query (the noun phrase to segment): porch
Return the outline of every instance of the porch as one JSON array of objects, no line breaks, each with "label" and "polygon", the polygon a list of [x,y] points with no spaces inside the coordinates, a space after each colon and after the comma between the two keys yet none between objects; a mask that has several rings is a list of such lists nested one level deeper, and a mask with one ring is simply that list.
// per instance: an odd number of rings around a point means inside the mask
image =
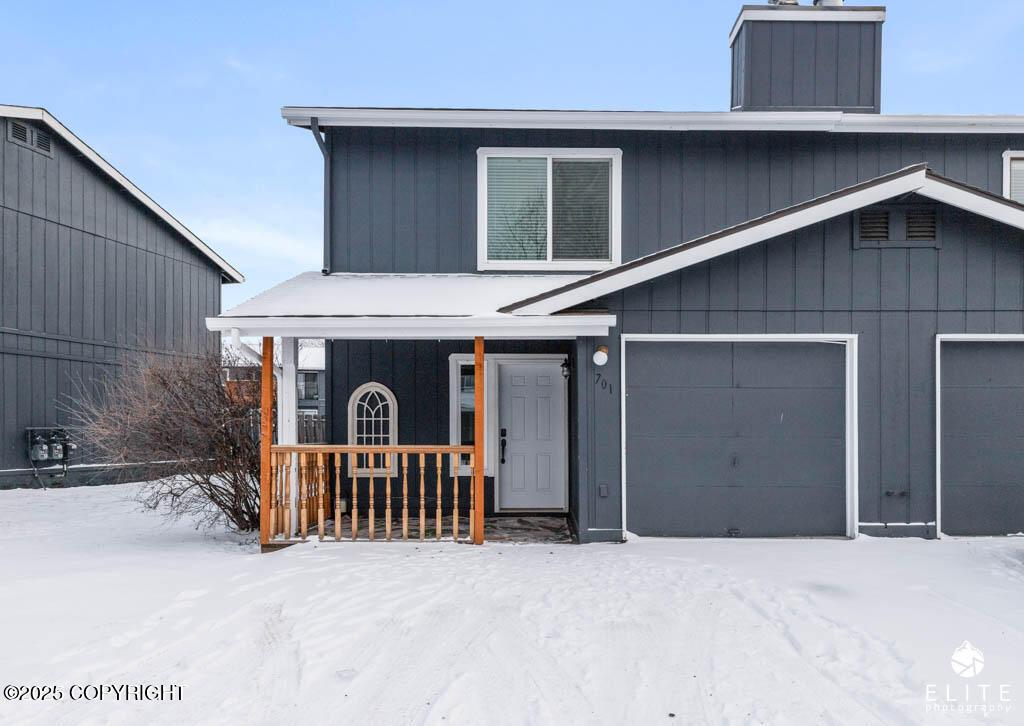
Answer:
[{"label": "porch", "polygon": [[[315,537],[319,541],[450,541],[479,544],[486,540],[555,542],[571,540],[565,523],[569,493],[567,340],[605,336],[616,318],[605,314],[514,315],[495,312],[502,305],[565,282],[566,278],[492,275],[361,275],[305,273],[208,322],[210,329],[228,333],[239,346],[241,336],[261,336],[261,432],[272,431],[276,374],[278,443],[261,436],[261,545],[269,550]],[[331,341],[391,346],[400,343],[457,344],[459,351],[432,361],[451,373],[448,389],[450,412],[459,410],[446,444],[435,426],[444,409],[434,409],[434,429],[399,438],[396,413],[400,401],[418,400],[423,390],[444,388],[437,369],[421,378],[412,359],[396,357],[385,378],[409,363],[399,389],[364,367],[337,394],[349,398],[347,427],[339,405],[332,413],[335,422],[329,444],[298,445],[296,431],[295,365],[298,338],[321,338]],[[499,386],[525,396],[514,404],[531,412],[535,449],[525,451],[515,436],[498,435],[498,411],[512,411],[512,402],[497,399]],[[279,338],[281,366],[274,369],[275,338]],[[519,498],[531,487],[544,493],[529,500]],[[494,353],[485,352],[485,339],[500,341]],[[559,442],[546,450],[541,440]]]}]

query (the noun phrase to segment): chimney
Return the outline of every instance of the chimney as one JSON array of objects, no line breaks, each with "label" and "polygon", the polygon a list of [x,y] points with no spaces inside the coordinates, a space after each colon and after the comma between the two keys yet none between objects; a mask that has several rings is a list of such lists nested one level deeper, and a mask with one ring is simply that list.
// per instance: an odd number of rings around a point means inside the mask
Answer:
[{"label": "chimney", "polygon": [[772,0],[766,5],[744,5],[729,36],[732,55],[732,84],[731,107],[732,111],[841,111],[851,113],[880,113],[882,26],[887,10],[880,6],[850,6],[839,0],[814,0],[814,5],[801,5],[798,0]]}]

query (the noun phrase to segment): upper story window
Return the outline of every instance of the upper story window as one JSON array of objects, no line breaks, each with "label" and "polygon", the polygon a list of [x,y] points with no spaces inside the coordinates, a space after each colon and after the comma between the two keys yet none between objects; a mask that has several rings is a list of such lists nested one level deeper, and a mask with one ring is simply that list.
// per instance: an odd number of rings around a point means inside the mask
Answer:
[{"label": "upper story window", "polygon": [[617,149],[546,149],[497,147],[478,149],[478,270],[600,270],[620,262],[621,199],[621,151]]},{"label": "upper story window", "polygon": [[1009,199],[1024,204],[1024,151],[1011,151],[1005,151],[1003,156],[1004,164],[1004,172],[1003,195]]}]

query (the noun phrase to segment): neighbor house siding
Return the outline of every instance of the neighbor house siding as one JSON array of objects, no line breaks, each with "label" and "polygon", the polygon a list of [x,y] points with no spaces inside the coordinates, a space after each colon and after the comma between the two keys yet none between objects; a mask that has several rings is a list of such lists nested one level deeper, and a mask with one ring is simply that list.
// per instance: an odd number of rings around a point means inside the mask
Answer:
[{"label": "neighbor house siding", "polygon": [[[621,503],[619,496],[621,441],[618,427],[620,398],[598,389],[596,373],[617,385],[620,379],[620,333],[856,333],[859,337],[859,414],[860,522],[932,522],[935,517],[935,333],[1024,333],[1024,233],[941,204],[941,249],[852,249],[852,215],[843,216],[639,285],[590,304],[605,306],[619,317],[619,326],[609,338],[584,341],[587,351],[604,342],[610,349],[610,362],[598,369],[585,357],[581,383],[592,388],[587,415],[595,429],[589,449],[591,480],[589,526],[599,528],[619,527]],[[597,497],[596,488],[603,482],[614,482],[608,497]]]},{"label": "neighbor house siding", "polygon": [[[29,465],[25,452],[24,427],[67,424],[66,406],[78,382],[92,387],[101,375],[116,374],[122,355],[143,351],[159,353],[192,353],[217,350],[218,337],[205,329],[204,318],[220,313],[221,273],[209,261],[54,135],[52,158],[7,141],[7,120],[0,119],[0,379],[4,382],[0,402],[0,470],[23,469]],[[24,481],[24,476],[0,473],[0,486]],[[91,463],[79,456],[75,463]]]},{"label": "neighbor house siding", "polygon": [[332,270],[360,272],[476,272],[477,149],[486,146],[577,147],[622,148],[622,257],[625,261],[912,164],[927,162],[936,172],[995,193],[1002,193],[1002,151],[1024,145],[1024,135],[900,135],[773,132],[654,132],[562,130],[334,128],[330,130],[332,154]]}]

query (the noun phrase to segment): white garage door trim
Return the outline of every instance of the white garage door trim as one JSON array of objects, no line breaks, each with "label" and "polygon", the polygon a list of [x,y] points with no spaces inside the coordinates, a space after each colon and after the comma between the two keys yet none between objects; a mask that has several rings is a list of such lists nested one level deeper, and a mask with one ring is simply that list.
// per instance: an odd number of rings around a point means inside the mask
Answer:
[{"label": "white garage door trim", "polygon": [[941,445],[942,441],[941,416],[942,396],[941,361],[942,342],[1024,342],[1024,334],[969,334],[937,334],[935,348],[935,498],[935,526],[936,538],[942,538],[941,506],[942,502],[941,463],[942,453]]},{"label": "white garage door trim", "polygon": [[859,482],[858,451],[858,336],[854,334],[621,334],[620,359],[621,509],[623,537],[628,529],[627,516],[627,461],[626,448],[627,432],[626,409],[626,367],[628,343],[632,341],[641,342],[818,342],[845,345],[846,353],[845,377],[846,381],[846,402],[845,441],[846,463],[846,536],[852,539],[857,538],[859,526],[858,494]]}]

